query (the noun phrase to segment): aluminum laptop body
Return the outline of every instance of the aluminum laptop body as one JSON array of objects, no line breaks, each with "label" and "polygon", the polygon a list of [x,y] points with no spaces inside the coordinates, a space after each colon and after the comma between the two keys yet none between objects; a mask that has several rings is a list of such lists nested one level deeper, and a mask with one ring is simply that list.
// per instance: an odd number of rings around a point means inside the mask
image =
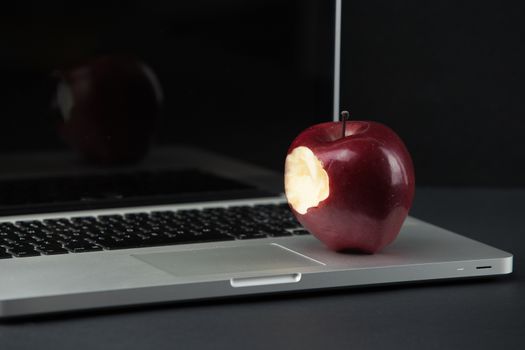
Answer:
[{"label": "aluminum laptop body", "polygon": [[[0,260],[0,317],[5,318],[48,313],[272,293],[508,274],[512,272],[512,255],[508,253],[408,216],[397,239],[377,254],[334,253],[309,234],[123,249],[8,258]],[[286,122],[282,116],[268,122],[254,112],[253,120],[231,119],[230,125],[239,124],[242,135],[228,133],[229,126],[221,127],[221,118],[229,112],[251,119],[251,111],[222,105],[212,97],[220,94],[221,79],[242,60],[229,65],[230,53],[236,52],[254,65],[264,61],[265,54],[258,53],[258,46],[245,42],[241,50],[233,44],[234,40],[222,54],[225,62],[207,61],[211,73],[223,69],[226,73],[205,81],[217,89],[208,91],[209,97],[201,97],[206,108],[192,105],[194,125],[183,114],[165,128],[184,127],[179,139],[219,137],[205,147],[185,142],[169,142],[169,137],[158,132],[165,142],[154,147],[139,161],[110,164],[86,159],[83,148],[70,145],[29,151],[6,144],[0,158],[5,167],[0,175],[5,193],[17,189],[12,197],[3,196],[0,224],[77,218],[213,208],[223,208],[286,203],[282,190],[282,172],[250,162],[251,153],[264,152],[263,140],[267,143],[269,162],[283,162],[286,146],[273,144],[273,132]],[[324,113],[326,119],[335,118],[339,109],[339,80],[341,29],[341,0],[326,2],[312,1],[282,8],[272,2],[254,2],[253,7],[246,10],[231,2],[203,11],[203,4],[187,6],[181,19],[167,10],[151,13],[151,18],[173,15],[159,33],[191,33],[181,37],[179,47],[200,52],[196,42],[202,26],[217,28],[217,19],[208,12],[221,13],[220,21],[238,20],[262,46],[266,42],[263,36],[275,29],[257,16],[273,13],[296,14],[299,10],[301,19],[289,33],[297,33],[297,24],[309,20],[306,33],[318,36],[321,47],[330,49],[330,55],[324,58],[329,67],[326,79],[315,80],[311,92],[325,109],[307,108],[313,114]],[[87,188],[94,183],[101,188],[106,185],[98,178],[109,175],[116,189],[124,172],[127,176],[152,172],[175,172],[185,169],[194,169],[245,184],[245,187],[195,194],[190,191],[169,196],[160,194],[128,197],[119,191],[98,193],[74,187],[67,193],[88,193],[72,199],[56,193],[33,197],[34,190],[23,192],[35,183],[50,185],[47,179],[53,179],[55,187],[75,178]],[[156,75],[153,85],[165,101],[164,118],[179,107],[176,103],[170,105],[170,97],[180,97],[179,103],[192,98],[192,92],[174,86],[174,80],[164,79],[163,60],[175,59],[176,55],[169,51],[167,57],[144,54],[141,58]],[[319,46],[310,47],[308,35],[300,40],[290,34],[290,40],[300,46],[290,57],[298,57],[296,53],[313,53],[293,77],[316,77],[318,72],[310,67],[324,60],[315,53]],[[152,28],[142,39],[137,31],[135,40],[143,40],[145,53],[169,43]],[[64,114],[64,108],[80,103],[67,87],[52,98],[63,109],[55,112]],[[121,36],[116,30],[104,45],[113,45],[124,51],[134,41]],[[186,70],[190,79],[201,79],[187,65],[191,60],[181,59],[181,68],[174,74],[181,78]],[[261,79],[280,67],[262,64],[263,69],[245,81]],[[293,105],[281,100],[280,92],[271,100],[284,108],[283,114],[292,113]],[[143,7],[119,17],[125,25],[127,19],[146,15]],[[241,27],[220,27],[218,39],[237,33]],[[283,78],[284,91],[305,83]],[[307,121],[287,124],[291,135],[299,131]],[[51,54],[31,66],[40,69],[51,61]],[[217,41],[209,40],[201,52],[211,52]],[[61,49],[70,56],[82,50],[78,48]],[[289,45],[276,45],[276,51],[288,52]],[[278,30],[273,35],[274,42],[286,34]],[[327,80],[330,93],[327,97],[318,87],[326,87]],[[326,32],[310,29],[327,23]],[[83,33],[80,25],[71,30],[78,36]],[[247,93],[239,97],[252,101],[255,97]],[[273,23],[281,18],[283,27],[289,22],[276,15]],[[94,10],[86,9],[85,17],[89,19]],[[278,59],[287,70],[289,61]],[[99,51],[106,52],[108,48],[100,43]],[[46,138],[32,143],[34,149]],[[50,41],[49,45],[56,48],[61,45]],[[248,66],[246,72],[252,72],[255,66]],[[218,105],[219,113],[209,107]],[[29,198],[24,204],[18,198]],[[260,58],[249,61],[254,54]],[[196,184],[206,188],[209,183]]]}]

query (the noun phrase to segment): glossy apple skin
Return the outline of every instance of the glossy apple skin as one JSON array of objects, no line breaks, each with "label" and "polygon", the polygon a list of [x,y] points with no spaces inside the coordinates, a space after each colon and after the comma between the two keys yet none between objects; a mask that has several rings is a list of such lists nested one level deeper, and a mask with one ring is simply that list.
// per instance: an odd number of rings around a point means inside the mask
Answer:
[{"label": "glossy apple skin", "polygon": [[311,207],[303,216],[291,208],[300,223],[329,248],[336,251],[352,250],[370,253],[377,252],[394,240],[397,236],[412,204],[415,190],[415,179],[413,165],[410,155],[401,139],[389,128],[377,122],[365,121],[347,121],[346,136],[342,138],[342,122],[331,122],[315,125],[303,131],[291,144],[288,153],[299,146],[309,147],[321,162],[329,178],[329,196],[315,207]]},{"label": "glossy apple skin", "polygon": [[160,115],[162,98],[159,83],[151,69],[139,60],[129,57],[108,55],[93,57],[73,66],[55,73],[57,80],[57,91],[56,104],[61,115],[58,131],[65,141],[84,158],[91,162],[101,164],[123,164],[139,162],[146,155]]}]

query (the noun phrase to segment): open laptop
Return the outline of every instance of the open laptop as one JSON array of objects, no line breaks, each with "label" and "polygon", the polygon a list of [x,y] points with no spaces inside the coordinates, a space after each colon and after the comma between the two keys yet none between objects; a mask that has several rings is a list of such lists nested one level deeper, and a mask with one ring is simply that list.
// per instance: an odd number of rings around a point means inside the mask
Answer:
[{"label": "open laptop", "polygon": [[36,2],[2,12],[4,50],[1,55],[2,69],[0,140],[0,318],[55,312],[255,294],[506,274],[512,272],[512,255],[413,218],[408,217],[396,242],[374,255],[331,252],[296,223],[282,193],[282,167],[289,142],[306,126],[338,117],[341,1],[224,1],[160,2],[140,1],[125,5],[108,0],[86,8],[60,1]]}]

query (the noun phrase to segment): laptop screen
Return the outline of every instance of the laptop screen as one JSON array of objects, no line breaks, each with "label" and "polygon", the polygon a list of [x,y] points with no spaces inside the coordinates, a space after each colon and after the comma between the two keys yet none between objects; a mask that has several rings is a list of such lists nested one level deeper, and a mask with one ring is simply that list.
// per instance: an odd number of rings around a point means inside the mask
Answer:
[{"label": "laptop screen", "polygon": [[[93,1],[83,4],[67,1],[50,0],[12,3],[3,7],[0,23],[1,48],[0,129],[0,214],[27,212],[82,203],[82,208],[108,206],[131,200],[135,203],[151,203],[162,197],[168,203],[172,198],[207,193],[239,193],[253,190],[250,185],[188,166],[175,169],[153,160],[166,159],[169,150],[184,147],[207,151],[250,162],[266,168],[282,171],[287,148],[295,136],[308,125],[333,118],[335,1],[312,0],[218,1],[205,0],[185,1]],[[184,157],[195,157],[194,153],[180,151],[176,163],[185,164]]]}]

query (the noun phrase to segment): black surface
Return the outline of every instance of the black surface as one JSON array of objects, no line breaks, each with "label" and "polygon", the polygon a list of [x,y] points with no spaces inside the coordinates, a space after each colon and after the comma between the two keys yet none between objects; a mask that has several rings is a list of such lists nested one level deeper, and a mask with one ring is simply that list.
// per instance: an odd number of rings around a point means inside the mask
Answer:
[{"label": "black surface", "polygon": [[45,212],[82,209],[148,205],[149,204],[198,202],[237,198],[249,198],[275,196],[275,194],[231,178],[223,177],[213,173],[196,169],[159,169],[154,171],[109,172],[104,174],[79,176],[51,176],[26,179],[11,179],[0,181],[0,214],[5,215],[23,214],[41,211]]},{"label": "black surface", "polygon": [[525,186],[525,140],[522,136],[525,130],[523,97],[525,93],[525,46],[523,42],[525,31],[525,2],[488,0],[470,1],[453,0],[425,1],[354,0],[343,2],[341,105],[351,111],[355,119],[370,119],[380,121],[392,127],[405,141],[414,158],[419,184],[431,185],[492,186]]},{"label": "black surface", "polygon": [[[39,161],[26,161],[23,176],[47,171],[46,164],[55,162],[53,155],[45,152],[60,150],[87,166],[86,175],[92,170],[108,170],[138,163],[145,167],[155,150],[166,145],[191,145],[282,170],[288,146],[299,132],[319,120],[329,120],[333,114],[333,57],[335,0],[195,1],[143,1],[123,2],[119,0],[91,1],[80,6],[63,0],[48,0],[6,4],[0,14],[0,156],[15,156],[21,153],[39,154]],[[0,168],[0,175],[11,175],[8,169]]]},{"label": "black surface", "polygon": [[236,191],[250,189],[254,189],[254,187],[235,180],[222,177],[218,175],[196,169],[183,169],[177,170],[163,169],[155,171],[111,172],[105,174],[85,176],[42,177],[35,179],[12,179],[0,182],[0,202],[2,206],[32,206],[40,204],[52,205],[65,203],[70,204],[78,201],[87,202],[95,202],[105,200],[117,200],[166,197],[175,197],[179,195],[210,193],[225,191]]},{"label": "black surface", "polygon": [[418,189],[413,215],[511,252],[515,255],[513,274],[502,278],[337,290],[312,293],[187,303],[136,309],[33,318],[0,324],[1,349],[51,348],[56,349],[90,349],[100,347],[131,350],[136,349],[276,349],[280,348],[311,349],[327,348],[346,349],[521,349],[525,343],[525,280],[523,276],[525,247],[525,235],[522,216],[525,199],[525,189]]}]

